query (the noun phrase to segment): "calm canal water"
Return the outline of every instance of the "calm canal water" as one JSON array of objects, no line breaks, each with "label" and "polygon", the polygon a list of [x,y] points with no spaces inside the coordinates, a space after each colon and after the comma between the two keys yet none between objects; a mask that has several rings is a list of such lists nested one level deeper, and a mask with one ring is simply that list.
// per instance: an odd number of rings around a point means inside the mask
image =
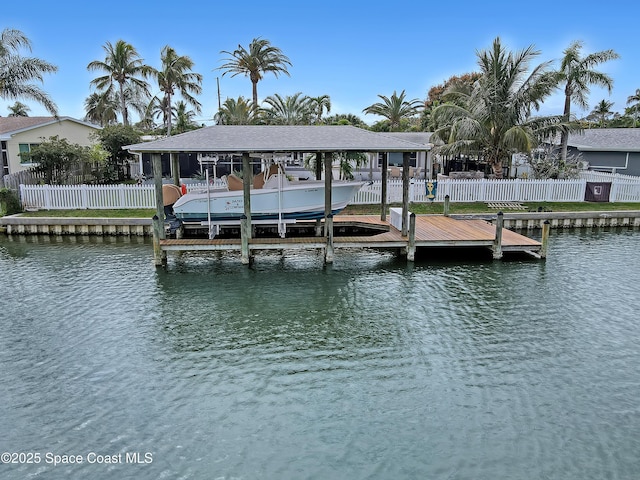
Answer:
[{"label": "calm canal water", "polygon": [[[151,244],[135,240],[0,238],[0,433],[0,451],[31,453],[32,464],[0,464],[0,478],[183,479],[636,479],[640,470],[640,232],[639,231],[552,232],[548,261],[420,260],[413,266],[384,253],[337,254],[334,266],[323,269],[320,254],[259,255],[253,269],[241,268],[238,258],[226,259],[208,255],[171,256],[167,271],[153,268]],[[79,455],[83,463],[54,465],[55,455]]]}]

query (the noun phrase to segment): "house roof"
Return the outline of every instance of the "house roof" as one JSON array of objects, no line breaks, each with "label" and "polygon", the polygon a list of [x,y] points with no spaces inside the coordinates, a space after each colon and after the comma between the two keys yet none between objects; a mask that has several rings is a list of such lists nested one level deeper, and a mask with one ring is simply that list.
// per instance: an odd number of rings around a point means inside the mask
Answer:
[{"label": "house roof", "polygon": [[432,146],[435,142],[440,144],[443,143],[439,140],[432,142],[431,138],[433,134],[432,132],[384,132],[383,135],[389,136],[419,144]]},{"label": "house roof", "polygon": [[568,140],[568,145],[582,151],[612,151],[635,152],[640,151],[640,128],[610,128],[606,129],[591,129],[583,130],[582,134],[571,133]]},{"label": "house roof", "polygon": [[149,142],[125,146],[124,148],[137,153],[193,152],[264,153],[287,152],[333,152],[346,151],[369,152],[408,152],[429,150],[430,146],[350,126],[222,126],[216,125]]},{"label": "house roof", "polygon": [[7,139],[15,134],[63,121],[70,121],[87,126],[92,128],[99,129],[100,127],[96,125],[69,117],[0,117],[0,138]]}]

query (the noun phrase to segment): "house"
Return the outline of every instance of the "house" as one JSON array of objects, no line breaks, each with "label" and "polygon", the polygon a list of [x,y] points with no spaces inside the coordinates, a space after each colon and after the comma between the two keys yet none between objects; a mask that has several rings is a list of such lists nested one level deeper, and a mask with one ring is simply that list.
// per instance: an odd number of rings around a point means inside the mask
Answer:
[{"label": "house", "polygon": [[22,159],[20,154],[26,152],[43,141],[53,136],[66,139],[69,143],[89,146],[95,143],[91,138],[91,134],[98,131],[101,127],[69,117],[0,117],[0,138],[2,161],[2,175],[12,174],[29,168],[34,165]]},{"label": "house", "polygon": [[640,176],[640,128],[608,128],[606,129],[588,129],[579,134],[570,134],[568,141],[568,155],[580,155],[581,160],[587,162],[589,169],[635,176]]}]

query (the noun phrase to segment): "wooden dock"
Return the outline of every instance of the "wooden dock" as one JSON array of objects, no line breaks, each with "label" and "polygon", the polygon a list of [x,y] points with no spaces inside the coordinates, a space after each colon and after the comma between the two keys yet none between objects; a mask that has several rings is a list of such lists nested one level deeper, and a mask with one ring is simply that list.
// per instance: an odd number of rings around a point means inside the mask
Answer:
[{"label": "wooden dock", "polygon": [[[417,249],[433,247],[446,248],[473,247],[484,247],[495,250],[496,242],[496,226],[486,220],[470,219],[456,219],[440,215],[420,215],[415,217],[415,234],[412,245]],[[345,226],[370,226],[384,231],[373,235],[333,236],[333,249],[348,248],[405,249],[411,248],[411,236],[402,236],[400,231],[387,221],[381,221],[378,215],[337,215],[333,220],[334,232]],[[241,251],[241,238],[226,239],[222,238],[212,239],[192,238],[194,239],[169,239],[159,240],[162,251]],[[250,250],[277,250],[324,249],[329,245],[326,237],[308,237],[268,238],[252,238],[248,240]],[[526,252],[537,256],[542,248],[542,243],[506,229],[501,229],[501,252]]]}]

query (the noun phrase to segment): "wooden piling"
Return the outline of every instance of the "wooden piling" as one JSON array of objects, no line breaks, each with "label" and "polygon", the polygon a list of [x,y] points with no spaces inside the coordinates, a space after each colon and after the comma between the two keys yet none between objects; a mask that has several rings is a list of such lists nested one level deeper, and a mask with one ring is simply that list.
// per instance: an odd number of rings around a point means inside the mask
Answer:
[{"label": "wooden piling", "polygon": [[445,217],[448,217],[449,215],[449,210],[450,196],[448,195],[446,195],[444,201],[444,209],[443,213]]},{"label": "wooden piling", "polygon": [[502,232],[504,221],[504,216],[503,212],[498,212],[496,220],[495,237],[493,245],[493,259],[502,259]]},{"label": "wooden piling", "polygon": [[156,213],[153,218],[154,256],[154,262],[156,266],[162,266],[167,264],[167,253],[160,248],[160,240],[165,239],[164,218],[164,202],[162,186],[162,175],[161,154],[152,154],[152,165],[154,180],[156,199]]},{"label": "wooden piling", "polygon": [[388,155],[386,152],[382,154],[382,168],[381,179],[382,183],[381,188],[381,220],[386,222],[387,218],[387,199],[388,195],[387,191],[388,179]]},{"label": "wooden piling", "polygon": [[542,236],[541,241],[540,258],[546,258],[547,254],[548,245],[550,229],[550,220],[544,220],[542,227]]},{"label": "wooden piling", "polygon": [[408,224],[407,224],[409,209],[408,211],[409,197],[409,176],[410,158],[411,154],[408,152],[403,152],[402,186],[403,198],[403,205],[402,222],[401,224],[402,228],[401,230],[402,236],[407,236],[408,232]]},{"label": "wooden piling", "polygon": [[416,248],[415,244],[416,222],[416,217],[415,213],[411,213],[409,223],[409,239],[407,251],[407,261],[411,262],[415,261],[415,256]]},{"label": "wooden piling", "polygon": [[160,244],[161,234],[164,230],[164,222],[159,219],[157,215],[152,216],[153,228],[153,240],[154,262],[155,266],[160,267],[165,266],[167,262],[167,255],[165,251],[163,251]]},{"label": "wooden piling", "polygon": [[334,243],[333,220],[333,216],[331,213],[326,220],[326,229],[327,233],[326,237],[325,260],[325,264],[332,264],[334,257]]},{"label": "wooden piling", "polygon": [[252,236],[251,203],[250,191],[251,185],[251,169],[249,153],[242,153],[243,185],[243,195],[244,213],[241,220],[241,261],[243,265],[250,265],[250,256],[249,241]]}]

